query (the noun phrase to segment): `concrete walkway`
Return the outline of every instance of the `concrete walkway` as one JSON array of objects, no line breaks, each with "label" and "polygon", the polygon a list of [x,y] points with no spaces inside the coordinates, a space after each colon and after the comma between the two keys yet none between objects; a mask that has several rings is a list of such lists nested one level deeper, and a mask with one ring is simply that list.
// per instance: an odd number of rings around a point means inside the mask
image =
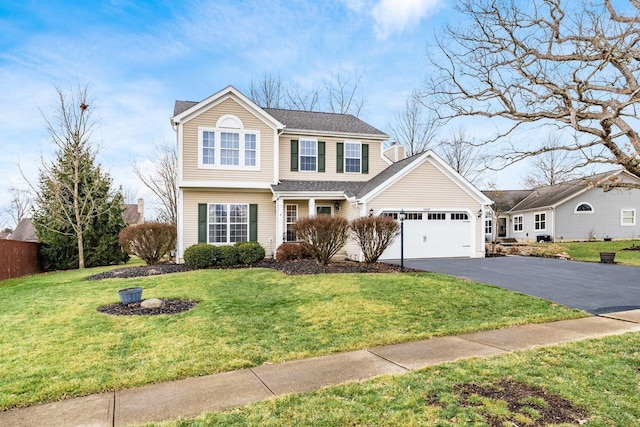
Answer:
[{"label": "concrete walkway", "polygon": [[475,357],[483,357],[574,341],[640,331],[640,310],[632,310],[579,319],[516,327],[379,347],[321,357],[260,366],[249,369],[164,383],[68,400],[16,410],[0,412],[0,426],[46,426],[124,426],[184,417],[194,417],[209,411],[220,411],[285,394],[305,392],[346,382],[364,380],[387,374],[399,374],[440,363]]}]

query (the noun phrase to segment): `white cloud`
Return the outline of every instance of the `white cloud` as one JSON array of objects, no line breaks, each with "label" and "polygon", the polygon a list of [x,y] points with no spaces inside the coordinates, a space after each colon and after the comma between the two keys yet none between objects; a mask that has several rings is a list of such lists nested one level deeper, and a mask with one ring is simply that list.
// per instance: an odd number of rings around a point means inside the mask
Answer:
[{"label": "white cloud", "polygon": [[401,32],[417,24],[424,18],[435,12],[441,6],[442,0],[382,0],[372,9],[372,15],[376,21],[375,28],[376,35],[379,39],[383,39],[395,32]]}]

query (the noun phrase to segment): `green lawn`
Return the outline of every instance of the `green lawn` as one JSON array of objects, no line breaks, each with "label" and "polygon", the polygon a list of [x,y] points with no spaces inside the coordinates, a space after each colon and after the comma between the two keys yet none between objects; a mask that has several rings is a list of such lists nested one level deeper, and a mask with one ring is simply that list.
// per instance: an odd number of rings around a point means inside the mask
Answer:
[{"label": "green lawn", "polygon": [[[640,251],[626,251],[622,249],[640,245],[640,240],[631,240],[627,241],[597,242],[582,242],[556,243],[553,245],[560,246],[570,255],[572,259],[580,261],[600,262],[599,252],[616,252],[615,262],[620,264],[636,266],[640,266]],[[551,245],[549,244],[541,244],[542,247]]]},{"label": "green lawn", "polygon": [[[0,314],[0,410],[146,384],[255,366],[267,361],[277,362],[363,348],[371,346],[529,323],[584,316],[583,312],[568,309],[546,301],[442,275],[430,274],[331,274],[308,276],[289,276],[267,269],[206,270],[136,279],[111,279],[99,281],[82,281],[83,277],[104,269],[43,274],[0,282],[0,297],[3,307]],[[161,297],[198,300],[199,304],[191,311],[172,316],[114,317],[97,312],[95,308],[118,301],[117,290],[133,286],[144,286],[143,298]]]},{"label": "green lawn", "polygon": [[[635,333],[514,353],[509,355],[444,364],[397,376],[387,376],[363,382],[356,382],[303,394],[297,394],[276,398],[224,412],[212,413],[194,420],[180,420],[156,424],[166,427],[246,426],[470,426],[502,425],[507,426],[549,425],[620,426],[640,426],[640,396],[638,367],[640,363],[640,334]],[[487,388],[494,387],[503,381],[526,386],[526,390],[541,388],[541,392],[522,393],[504,393],[492,398],[475,394],[465,398],[461,387],[468,386]],[[569,424],[537,423],[545,409],[557,413],[560,407],[567,409],[567,403],[580,412],[574,414],[579,416]],[[507,401],[515,401],[522,406],[509,407]]]}]

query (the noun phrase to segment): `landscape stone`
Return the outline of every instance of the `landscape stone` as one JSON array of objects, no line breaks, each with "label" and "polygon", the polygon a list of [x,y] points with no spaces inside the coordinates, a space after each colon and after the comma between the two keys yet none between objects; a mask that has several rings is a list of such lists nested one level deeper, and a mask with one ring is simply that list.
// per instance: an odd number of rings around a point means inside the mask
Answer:
[{"label": "landscape stone", "polygon": [[141,302],[140,306],[143,308],[149,309],[156,308],[160,308],[162,305],[162,300],[161,300],[157,298],[150,298],[152,299],[147,299]]}]

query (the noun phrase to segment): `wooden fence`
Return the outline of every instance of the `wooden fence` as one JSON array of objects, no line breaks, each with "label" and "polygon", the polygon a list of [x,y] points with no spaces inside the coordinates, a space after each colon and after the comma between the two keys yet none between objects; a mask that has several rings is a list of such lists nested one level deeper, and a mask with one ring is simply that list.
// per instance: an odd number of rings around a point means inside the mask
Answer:
[{"label": "wooden fence", "polygon": [[8,279],[41,272],[41,263],[39,251],[40,244],[38,243],[2,239],[0,242],[0,280]]}]

